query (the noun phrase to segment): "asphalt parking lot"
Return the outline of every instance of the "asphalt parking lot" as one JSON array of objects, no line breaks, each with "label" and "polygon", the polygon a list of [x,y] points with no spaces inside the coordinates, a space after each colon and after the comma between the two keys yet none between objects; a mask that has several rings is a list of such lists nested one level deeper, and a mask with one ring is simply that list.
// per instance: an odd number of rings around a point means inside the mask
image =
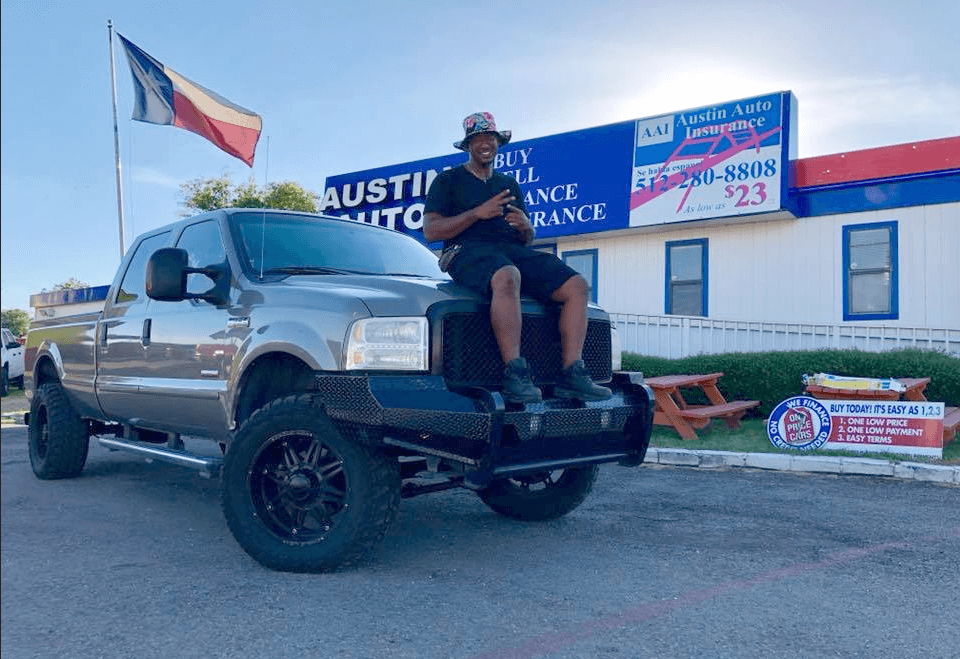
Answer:
[{"label": "asphalt parking lot", "polygon": [[607,465],[587,502],[564,519],[538,524],[512,522],[493,514],[471,492],[456,490],[403,501],[399,519],[374,557],[358,567],[334,574],[299,575],[268,572],[246,556],[234,541],[219,511],[218,481],[201,479],[195,472],[93,447],[84,473],[76,480],[41,482],[30,471],[23,426],[2,426],[2,651],[3,657],[397,657],[474,659],[608,657],[955,657],[960,641],[957,559],[960,553],[960,487],[871,476],[649,466],[631,470]]}]

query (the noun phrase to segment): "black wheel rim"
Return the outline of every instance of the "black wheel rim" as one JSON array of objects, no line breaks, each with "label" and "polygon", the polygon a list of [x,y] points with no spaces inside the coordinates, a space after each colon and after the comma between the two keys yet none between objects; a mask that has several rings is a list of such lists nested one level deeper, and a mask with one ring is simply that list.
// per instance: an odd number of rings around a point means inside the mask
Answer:
[{"label": "black wheel rim", "polygon": [[535,492],[549,489],[558,483],[564,473],[564,469],[559,470],[534,472],[527,474],[519,475],[511,478],[510,481],[514,486],[526,492]]},{"label": "black wheel rim", "polygon": [[255,513],[272,532],[287,541],[304,543],[322,540],[335,527],[340,516],[347,507],[347,481],[342,457],[311,432],[302,429],[275,434],[262,446],[252,462],[248,475],[248,482]]},{"label": "black wheel rim", "polygon": [[48,419],[47,411],[45,406],[39,406],[36,413],[37,421],[37,430],[35,440],[35,448],[37,457],[41,460],[45,458],[49,442],[50,430],[50,425]]}]

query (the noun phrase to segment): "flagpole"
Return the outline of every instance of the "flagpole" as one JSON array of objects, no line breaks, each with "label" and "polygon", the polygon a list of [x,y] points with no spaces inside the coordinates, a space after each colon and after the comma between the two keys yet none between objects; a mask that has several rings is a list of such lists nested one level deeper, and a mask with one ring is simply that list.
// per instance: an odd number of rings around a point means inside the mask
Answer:
[{"label": "flagpole", "polygon": [[124,227],[124,213],[120,150],[118,124],[117,97],[113,40],[113,27],[112,20],[107,20],[110,56],[110,66],[112,90],[113,114],[113,120],[115,155],[117,197],[119,228],[119,237],[120,259],[123,259],[125,252]]}]

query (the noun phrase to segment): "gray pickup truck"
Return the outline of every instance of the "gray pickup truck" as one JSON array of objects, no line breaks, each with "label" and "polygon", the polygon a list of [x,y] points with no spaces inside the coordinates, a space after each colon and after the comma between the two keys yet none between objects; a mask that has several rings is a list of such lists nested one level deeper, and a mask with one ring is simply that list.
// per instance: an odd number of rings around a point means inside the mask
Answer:
[{"label": "gray pickup truck", "polygon": [[551,387],[560,371],[556,309],[524,299],[522,348],[546,397],[539,403],[515,407],[498,393],[503,365],[490,326],[488,301],[456,285],[438,269],[436,256],[416,240],[395,231],[346,220],[285,211],[230,209],[206,213],[139,236],[123,260],[102,312],[34,322],[28,335],[26,379],[30,458],[34,473],[43,480],[79,476],[86,461],[90,436],[106,447],[196,468],[205,476],[220,476],[223,509],[228,526],[241,547],[263,565],[282,571],[325,571],[356,561],[375,547],[394,518],[401,498],[457,487],[471,488],[495,512],[520,520],[543,520],[563,516],[581,503],[592,489],[600,463],[641,464],[652,428],[653,397],[639,373],[621,372],[608,314],[591,305],[583,357],[592,378],[615,389],[611,400],[587,403],[551,398]]}]

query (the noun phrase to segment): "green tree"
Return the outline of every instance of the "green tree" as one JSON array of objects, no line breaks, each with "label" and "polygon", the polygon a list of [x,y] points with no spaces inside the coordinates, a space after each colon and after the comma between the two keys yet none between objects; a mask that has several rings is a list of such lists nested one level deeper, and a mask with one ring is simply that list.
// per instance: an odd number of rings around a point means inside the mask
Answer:
[{"label": "green tree", "polygon": [[57,284],[50,288],[43,288],[40,292],[45,292],[86,288],[90,287],[91,285],[75,277],[72,277],[65,281]]},{"label": "green tree", "polygon": [[306,190],[296,183],[291,181],[275,183],[269,184],[264,199],[264,207],[309,212],[317,212],[316,195]]},{"label": "green tree", "polygon": [[198,179],[181,184],[180,189],[184,204],[187,208],[202,211],[208,211],[231,206],[234,195],[232,185],[229,176],[225,175],[219,178]]},{"label": "green tree", "polygon": [[29,327],[30,321],[30,317],[29,313],[21,309],[9,309],[2,311],[2,327],[8,329],[16,336],[20,336],[26,333]]},{"label": "green tree", "polygon": [[266,208],[263,196],[251,179],[247,184],[240,184],[236,186],[230,206],[242,208]]},{"label": "green tree", "polygon": [[196,211],[206,211],[229,207],[254,208],[270,208],[313,212],[317,211],[316,195],[302,187],[299,183],[291,181],[271,183],[264,187],[258,187],[252,178],[241,184],[234,184],[228,174],[217,178],[198,179],[182,184],[180,188],[183,206],[187,209],[186,216]]},{"label": "green tree", "polygon": [[91,287],[88,283],[80,280],[75,277],[72,277],[67,280],[54,286],[52,290],[71,290]]}]

